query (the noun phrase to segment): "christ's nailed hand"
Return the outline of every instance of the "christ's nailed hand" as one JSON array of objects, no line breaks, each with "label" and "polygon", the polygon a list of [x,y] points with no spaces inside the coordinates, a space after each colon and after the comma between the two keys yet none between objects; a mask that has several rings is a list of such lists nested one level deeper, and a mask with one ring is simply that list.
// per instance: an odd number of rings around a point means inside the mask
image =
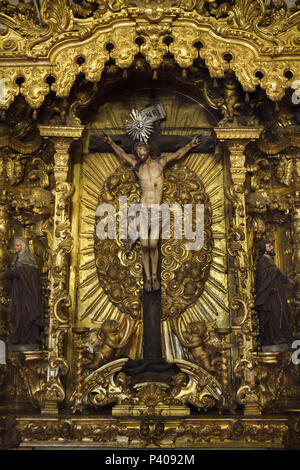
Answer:
[{"label": "christ's nailed hand", "polygon": [[193,147],[195,147],[199,145],[203,142],[202,138],[199,134],[198,136],[196,136],[192,139],[191,143]]},{"label": "christ's nailed hand", "polygon": [[114,142],[112,140],[108,135],[104,134],[103,134],[102,139],[104,142],[110,145]]}]

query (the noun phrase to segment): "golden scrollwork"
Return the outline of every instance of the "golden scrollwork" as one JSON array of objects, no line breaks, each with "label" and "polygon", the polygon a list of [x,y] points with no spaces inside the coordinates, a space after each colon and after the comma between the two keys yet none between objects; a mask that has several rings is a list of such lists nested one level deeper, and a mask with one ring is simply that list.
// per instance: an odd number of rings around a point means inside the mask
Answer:
[{"label": "golden scrollwork", "polygon": [[88,405],[97,408],[110,403],[118,403],[113,410],[113,416],[124,416],[129,415],[133,416],[159,414],[170,416],[174,415],[186,416],[190,413],[185,404],[191,404],[200,409],[209,409],[217,404],[221,407],[227,404],[227,395],[223,392],[221,383],[202,368],[187,361],[176,361],[177,366],[181,369],[180,373],[173,377],[171,386],[165,383],[143,383],[132,386],[130,377],[121,370],[128,360],[121,358],[103,365],[86,377],[78,377],[77,386],[71,398],[73,402],[73,412],[82,411],[85,397]]},{"label": "golden scrollwork", "polygon": [[[2,277],[9,266],[9,255],[7,247],[7,239],[9,235],[10,230],[8,216],[8,209],[6,201],[7,197],[7,192],[3,188],[3,177],[1,174],[0,181],[1,194],[0,199],[0,267],[0,272]],[[9,301],[7,297],[7,291],[6,286],[2,284],[0,290],[0,338],[3,342],[7,340],[8,332],[8,321]],[[1,363],[1,381],[4,380],[6,369],[5,365]]]},{"label": "golden scrollwork", "polygon": [[[120,311],[138,319],[140,315],[140,296],[142,271],[141,252],[135,246],[131,251],[128,257],[126,256],[124,242],[121,240],[108,239],[104,240],[96,239],[95,244],[96,263],[99,280],[111,302],[117,304]],[[119,211],[119,196],[128,196],[128,203],[138,202],[140,198],[138,183],[134,176],[133,172],[126,168],[119,167],[107,180],[99,196],[99,203],[113,203],[116,210]]]},{"label": "golden scrollwork", "polygon": [[188,251],[182,240],[171,239],[162,242],[161,248],[162,258],[162,304],[163,318],[174,318],[182,314],[186,308],[196,302],[203,290],[211,262],[211,254],[213,243],[213,235],[211,229],[211,208],[208,195],[206,193],[202,183],[192,170],[186,167],[181,168],[172,167],[172,169],[166,171],[166,182],[164,188],[164,202],[171,204],[177,203],[182,204],[203,204],[205,209],[204,218],[204,243],[200,252],[192,250]]},{"label": "golden scrollwork", "polygon": [[204,42],[204,47],[200,51],[200,57],[205,60],[205,64],[209,70],[211,76],[215,78],[219,78],[223,77],[225,73],[229,70],[228,64],[223,58],[225,54],[230,52],[229,45],[224,44],[221,40],[217,42],[217,50],[216,45],[212,45],[208,40],[206,45]]},{"label": "golden scrollwork", "polygon": [[182,422],[174,421],[169,423],[161,417],[153,418],[145,417],[140,421],[131,418],[130,426],[122,423],[120,418],[108,419],[94,418],[92,421],[86,418],[81,422],[75,417],[68,419],[60,417],[50,420],[46,418],[32,421],[21,420],[16,423],[13,419],[9,426],[3,419],[3,426],[16,436],[15,447],[22,440],[23,446],[31,446],[35,443],[47,443],[66,444],[74,442],[79,446],[82,442],[86,446],[100,443],[104,445],[110,444],[119,445],[120,437],[122,437],[123,448],[134,447],[147,447],[192,448],[196,445],[200,447],[204,447],[211,443],[223,448],[227,446],[238,448],[243,442],[254,447],[265,444],[269,448],[283,449],[283,442],[288,442],[289,448],[297,448],[296,433],[292,434],[293,427],[299,435],[299,424],[297,420],[290,423],[286,420],[275,419],[273,422],[265,418],[255,423],[250,419],[228,418],[223,418],[222,423],[212,423],[203,417],[201,421],[195,422],[186,419]]},{"label": "golden scrollwork", "polygon": [[104,365],[90,374],[86,377],[81,379],[80,393],[78,393],[78,387],[74,392],[71,398],[74,403],[73,408],[73,412],[81,410],[84,397],[87,397],[88,404],[95,407],[102,406],[106,404],[114,402],[121,403],[132,402],[132,396],[128,388],[127,380],[122,380],[120,377],[122,367],[129,360],[125,358],[116,360]]}]

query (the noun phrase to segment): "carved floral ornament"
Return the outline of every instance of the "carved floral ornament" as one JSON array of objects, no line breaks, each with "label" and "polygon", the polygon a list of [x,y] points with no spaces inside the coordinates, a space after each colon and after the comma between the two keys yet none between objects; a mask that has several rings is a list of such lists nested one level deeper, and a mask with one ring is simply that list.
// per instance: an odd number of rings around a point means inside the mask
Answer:
[{"label": "carved floral ornament", "polygon": [[[55,80],[51,87],[59,97],[67,97],[77,75],[82,71],[91,82],[99,82],[106,62],[112,57],[120,69],[126,69],[133,63],[135,55],[140,51],[154,71],[158,69],[169,51],[181,68],[187,69],[199,55],[205,62],[211,77],[222,77],[229,68],[234,71],[245,91],[254,91],[257,85],[262,86],[272,100],[279,101],[284,95],[285,91],[300,74],[300,38],[298,28],[300,13],[298,5],[287,8],[284,1],[278,6],[266,7],[263,0],[236,0],[232,2],[206,2],[202,0],[184,0],[168,1],[155,0],[126,2],[122,0],[115,1],[111,0],[77,3],[70,7],[67,0],[44,0],[39,17],[32,4],[11,5],[0,0],[0,22],[3,26],[0,42],[0,79],[5,99],[0,99],[0,107],[7,110],[17,94],[21,93],[33,109],[39,108],[51,88],[46,79],[51,75]],[[20,86],[15,82],[20,76],[24,80]],[[137,45],[137,37],[142,38]]]}]

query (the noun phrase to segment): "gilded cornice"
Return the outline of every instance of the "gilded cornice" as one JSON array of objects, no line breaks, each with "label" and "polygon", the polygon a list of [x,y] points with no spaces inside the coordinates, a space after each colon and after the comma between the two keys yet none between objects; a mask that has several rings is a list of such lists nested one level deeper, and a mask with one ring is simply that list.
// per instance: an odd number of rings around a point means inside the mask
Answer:
[{"label": "gilded cornice", "polygon": [[[50,89],[46,79],[50,75],[56,78],[52,88],[60,98],[68,96],[77,75],[81,72],[92,82],[99,82],[106,62],[112,57],[119,68],[127,69],[133,62],[138,51],[144,56],[153,70],[158,70],[168,52],[172,53],[176,62],[184,69],[189,67],[198,55],[204,60],[211,77],[223,77],[226,71],[233,70],[245,91],[254,91],[258,85],[265,89],[268,96],[275,101],[282,99],[286,90],[300,75],[300,39],[298,27],[300,16],[299,7],[280,7],[267,8],[262,0],[236,0],[233,5],[225,2],[216,7],[203,0],[169,1],[153,0],[128,2],[124,0],[96,1],[97,7],[94,12],[76,3],[71,9],[65,0],[44,0],[38,19],[31,4],[1,5],[0,21],[5,27],[0,39],[0,78],[5,84],[6,100],[0,107],[7,109],[19,91],[33,108],[39,108]],[[25,80],[19,87],[15,81],[21,76]],[[140,46],[135,41],[138,36],[144,40]],[[169,44],[164,40],[170,36],[173,41]],[[227,54],[231,55],[230,61],[223,59]],[[107,44],[112,44],[114,49],[107,48]],[[202,45],[198,51],[194,44]]]},{"label": "gilded cornice", "polygon": [[270,155],[275,155],[287,149],[300,147],[300,134],[297,126],[290,126],[287,128],[279,128],[274,131],[276,132],[263,131],[259,138],[257,142],[258,148],[263,152]]},{"label": "gilded cornice", "polygon": [[247,140],[247,141],[254,140],[258,139],[263,129],[262,127],[238,127],[224,128],[220,127],[214,129],[215,132],[218,139],[222,142],[230,140],[233,140],[237,142],[240,140],[242,141]]},{"label": "gilded cornice", "polygon": [[40,134],[44,137],[50,137],[78,139],[80,138],[84,129],[84,126],[57,126],[39,125]]}]

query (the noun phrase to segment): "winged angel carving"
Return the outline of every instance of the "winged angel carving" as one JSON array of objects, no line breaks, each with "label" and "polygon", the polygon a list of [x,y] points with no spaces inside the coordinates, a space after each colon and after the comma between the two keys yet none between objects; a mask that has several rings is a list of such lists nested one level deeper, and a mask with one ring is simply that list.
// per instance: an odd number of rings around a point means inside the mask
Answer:
[{"label": "winged angel carving", "polygon": [[134,330],[137,326],[136,322],[129,317],[126,320],[126,327],[121,328],[117,321],[107,319],[103,323],[100,329],[92,330],[89,336],[88,343],[93,346],[93,353],[87,349],[84,351],[85,361],[85,366],[89,369],[96,369],[109,361],[116,359],[121,349],[126,346]]},{"label": "winged angel carving", "polygon": [[215,369],[220,361],[218,353],[225,349],[229,349],[230,345],[223,344],[215,331],[215,326],[214,322],[209,324],[203,321],[190,322],[187,326],[185,331],[182,331],[181,323],[180,319],[173,319],[172,324],[172,328],[179,339],[181,344],[190,351],[193,359],[193,362],[202,367],[209,372],[215,372]]}]

